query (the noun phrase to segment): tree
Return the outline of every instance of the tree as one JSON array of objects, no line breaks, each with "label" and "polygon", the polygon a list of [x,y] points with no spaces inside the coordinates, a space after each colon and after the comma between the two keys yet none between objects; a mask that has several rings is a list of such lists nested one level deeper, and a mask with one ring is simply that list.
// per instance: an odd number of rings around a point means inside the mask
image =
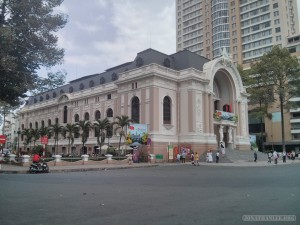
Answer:
[{"label": "tree", "polygon": [[122,117],[118,116],[116,117],[116,121],[111,124],[113,124],[117,125],[117,126],[114,133],[116,134],[118,131],[119,135],[119,155],[120,157],[121,149],[121,141],[122,137],[125,137],[127,128],[127,127],[134,121],[127,116],[125,115],[120,116]]},{"label": "tree", "polygon": [[94,121],[94,126],[96,129],[97,143],[99,144],[100,148],[100,152],[99,154],[101,155],[102,146],[104,142],[106,137],[106,133],[104,131],[110,126],[110,121],[106,118],[102,120],[100,119],[96,119],[98,120]]},{"label": "tree", "polygon": [[51,72],[50,72],[46,75],[49,77],[45,78],[39,78],[37,79],[36,88],[30,92],[35,95],[51,90],[52,90],[63,85],[65,82],[66,76],[66,72],[64,71],[59,71],[55,73]]},{"label": "tree", "polygon": [[260,122],[260,133],[259,146],[262,151],[264,147],[263,145],[264,139],[264,124],[263,122],[265,117],[269,118],[271,116],[268,112],[268,108],[274,101],[273,93],[273,89],[271,85],[265,85],[262,79],[264,78],[257,74],[254,68],[247,70],[243,70],[243,68],[239,65],[237,68],[242,78],[244,84],[247,88],[247,93],[250,95],[248,99],[249,101],[249,105],[251,106],[251,110],[249,112],[249,116],[258,119]]},{"label": "tree", "polygon": [[71,146],[74,142],[74,139],[75,135],[78,131],[78,126],[75,124],[68,124],[70,123],[66,124],[66,125],[63,130],[63,136],[68,139],[68,153],[69,155],[71,151],[70,150]]},{"label": "tree", "polygon": [[32,129],[24,129],[21,134],[27,137],[25,138],[24,142],[25,147],[26,146],[30,145],[29,152],[31,149],[31,147],[32,137],[33,139],[32,134]]},{"label": "tree", "polygon": [[86,143],[89,136],[89,132],[92,127],[92,125],[90,121],[86,120],[81,120],[76,124],[80,129],[80,133],[83,146],[82,147],[83,153],[86,154],[85,149],[85,143]]},{"label": "tree", "polygon": [[33,141],[33,144],[35,148],[36,142],[40,137],[40,133],[39,129],[31,129],[31,133]]},{"label": "tree", "polygon": [[260,82],[263,87],[271,88],[272,92],[272,98],[276,101],[274,102],[279,102],[281,115],[281,123],[282,143],[282,147],[285,151],[285,144],[284,121],[284,109],[288,109],[295,106],[290,98],[299,97],[300,89],[300,85],[299,72],[300,66],[298,61],[296,57],[291,56],[289,52],[286,48],[282,48],[278,46],[274,46],[271,51],[263,55],[259,62],[251,66],[254,74],[258,74],[260,78]]},{"label": "tree", "polygon": [[54,136],[55,144],[55,154],[59,153],[57,152],[58,148],[58,143],[59,135],[62,134],[64,128],[65,127],[59,124],[60,123],[55,123],[55,124],[49,127],[49,132],[52,133],[50,134]]},{"label": "tree", "polygon": [[57,47],[58,38],[53,34],[64,27],[67,22],[67,18],[64,14],[54,13],[54,8],[60,6],[63,0],[24,0],[20,1],[6,0],[0,0],[0,81],[1,85],[0,94],[0,102],[5,102],[12,106],[19,106],[22,102],[21,98],[26,97],[26,92],[35,88],[38,78],[37,71],[43,66],[49,68],[61,63],[64,55],[64,50]]}]

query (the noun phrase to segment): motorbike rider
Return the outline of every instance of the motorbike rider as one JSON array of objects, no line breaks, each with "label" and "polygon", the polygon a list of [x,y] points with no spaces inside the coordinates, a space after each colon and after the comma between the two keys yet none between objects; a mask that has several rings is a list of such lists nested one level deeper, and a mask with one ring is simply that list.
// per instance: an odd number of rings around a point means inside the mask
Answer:
[{"label": "motorbike rider", "polygon": [[36,153],[35,155],[34,153],[33,160],[32,158],[33,163],[39,163],[41,159],[41,156],[40,155]]}]

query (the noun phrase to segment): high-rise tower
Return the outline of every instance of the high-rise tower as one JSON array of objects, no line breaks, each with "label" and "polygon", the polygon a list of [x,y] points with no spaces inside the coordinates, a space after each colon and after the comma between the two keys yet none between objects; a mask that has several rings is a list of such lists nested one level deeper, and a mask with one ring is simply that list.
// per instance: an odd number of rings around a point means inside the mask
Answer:
[{"label": "high-rise tower", "polygon": [[299,25],[297,7],[297,1],[293,0],[176,0],[176,45],[177,51],[185,49],[195,52],[210,59],[213,59],[221,55],[224,47],[231,55],[234,62],[240,64],[247,64],[260,58],[265,52],[270,50],[272,46],[278,44],[285,48],[288,43],[288,38],[299,34]]}]

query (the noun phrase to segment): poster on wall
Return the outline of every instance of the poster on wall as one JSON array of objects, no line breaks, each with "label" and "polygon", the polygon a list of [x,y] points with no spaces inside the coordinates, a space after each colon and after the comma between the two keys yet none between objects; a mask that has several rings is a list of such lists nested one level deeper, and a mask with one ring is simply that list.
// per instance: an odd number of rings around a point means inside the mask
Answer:
[{"label": "poster on wall", "polygon": [[130,124],[127,131],[127,144],[137,143],[144,144],[151,144],[151,138],[149,141],[148,136],[148,128],[147,124]]},{"label": "poster on wall", "polygon": [[187,145],[180,145],[180,154],[185,153],[186,155],[190,154],[191,150],[191,145],[189,144],[185,144]]},{"label": "poster on wall", "polygon": [[173,160],[174,157],[173,152],[173,146],[172,145],[168,145],[168,158],[169,160]]}]

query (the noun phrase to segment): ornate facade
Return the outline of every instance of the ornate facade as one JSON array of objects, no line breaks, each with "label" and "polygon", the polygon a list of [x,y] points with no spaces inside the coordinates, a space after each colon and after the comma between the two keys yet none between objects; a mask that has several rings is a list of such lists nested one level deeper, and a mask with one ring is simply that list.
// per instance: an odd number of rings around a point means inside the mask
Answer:
[{"label": "ornate facade", "polygon": [[[63,125],[86,119],[93,121],[97,118],[108,118],[112,122],[116,116],[127,115],[139,123],[148,125],[148,132],[151,139],[151,144],[148,148],[150,153],[162,154],[166,160],[168,156],[167,147],[171,145],[176,148],[182,145],[189,145],[194,152],[203,153],[210,147],[217,149],[220,141],[224,141],[227,148],[246,150],[250,149],[248,122],[247,95],[240,76],[228,55],[224,53],[222,57],[211,61],[194,53],[184,50],[171,55],[167,55],[152,49],[148,49],[137,54],[135,60],[107,70],[103,73],[83,77],[59,88],[30,98],[19,114],[21,129],[30,128],[36,128],[53,125],[56,121]],[[94,131],[91,131],[87,142],[88,152],[92,154],[97,143]],[[66,153],[68,141],[61,138],[58,143],[59,147],[59,152]],[[81,145],[80,138],[76,138],[72,148],[73,153],[80,151]],[[110,140],[110,144],[117,146],[119,138],[114,135]],[[54,140],[50,138],[48,146],[54,146]]]}]

